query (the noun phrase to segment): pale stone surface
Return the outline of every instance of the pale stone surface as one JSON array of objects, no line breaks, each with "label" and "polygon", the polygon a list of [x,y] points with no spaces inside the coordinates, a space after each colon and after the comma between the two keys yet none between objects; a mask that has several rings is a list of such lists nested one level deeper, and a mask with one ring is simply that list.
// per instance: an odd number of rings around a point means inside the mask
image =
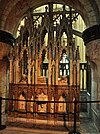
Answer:
[{"label": "pale stone surface", "polygon": [[[86,55],[87,53],[87,59],[90,63],[92,70],[92,76],[91,74],[92,78],[91,76],[92,80],[92,84],[91,95],[91,100],[96,100],[94,101],[99,100],[100,100],[100,39],[92,41],[91,42],[87,44]],[[100,112],[100,104],[92,104],[92,109],[91,107],[92,111],[92,115],[94,120],[98,127],[98,129],[100,129],[100,125],[99,127],[100,121],[99,122]]]},{"label": "pale stone surface", "polygon": [[[30,129],[26,128],[14,127],[8,127],[4,130],[0,131],[0,134],[68,134],[68,131],[66,130],[62,131],[56,130],[57,131],[52,130],[48,129],[50,130],[42,129]],[[80,132],[82,134],[100,134],[91,120],[87,118],[86,120],[86,116],[85,114],[85,118],[81,119],[81,124],[79,133]]]},{"label": "pale stone surface", "polygon": [[0,60],[1,60],[8,55],[8,54],[10,50],[10,45],[9,45],[5,43],[0,42]]},{"label": "pale stone surface", "polygon": [[[2,1],[2,3],[0,3],[1,8],[0,12],[1,20],[1,25],[0,25],[2,29],[5,28],[11,32],[15,32],[14,30],[16,29],[13,29],[17,26],[15,26],[19,21],[21,17],[22,19],[23,13],[27,11],[30,6],[30,9],[33,5],[34,8],[44,4],[44,3],[49,2],[50,2],[49,0],[45,1],[46,0],[39,1],[41,0],[34,1],[36,0],[18,0],[20,1],[16,0],[11,0],[9,1],[5,0],[5,1],[4,5]],[[53,2],[61,3],[72,6],[73,7],[79,11],[83,17],[86,23],[88,23],[88,27],[89,25],[91,26],[92,24],[93,26],[92,21],[94,22],[95,20],[95,24],[96,24],[96,20],[95,18],[93,19],[91,16],[91,12],[89,15],[88,13],[90,10],[94,12],[94,14],[96,14],[94,10],[93,11],[93,7],[90,2],[91,1],[85,0],[79,0],[75,1],[75,0],[70,1],[66,0],[65,1],[59,0],[53,0]],[[87,18],[91,17],[90,19]],[[97,3],[98,5],[99,3],[99,2]],[[98,6],[99,9],[99,4]],[[87,17],[86,15],[87,13]]]},{"label": "pale stone surface", "polygon": [[62,134],[60,133],[64,134],[68,134],[68,132],[58,131],[42,130],[34,129],[34,130],[22,128],[15,128],[9,127],[6,129],[1,131],[0,134]]},{"label": "pale stone surface", "polygon": [[[5,98],[7,94],[8,90],[7,92],[8,88],[8,82],[7,84],[8,80],[8,64],[9,62],[7,58],[8,54],[10,50],[10,45],[0,42],[0,97]],[[2,118],[3,116],[2,120],[2,124],[5,124],[5,115],[4,117],[5,113],[5,101],[2,101],[2,112],[1,110],[2,114]]]}]

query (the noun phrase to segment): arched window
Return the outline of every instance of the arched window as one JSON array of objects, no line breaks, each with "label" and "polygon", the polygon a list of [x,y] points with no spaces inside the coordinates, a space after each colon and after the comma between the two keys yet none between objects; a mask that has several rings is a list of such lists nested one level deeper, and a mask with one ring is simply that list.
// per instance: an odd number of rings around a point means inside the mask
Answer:
[{"label": "arched window", "polygon": [[60,76],[69,76],[69,56],[67,54],[65,48],[62,52],[60,63]]},{"label": "arched window", "polygon": [[61,39],[61,46],[67,46],[67,36],[65,32],[63,32]]},{"label": "arched window", "polygon": [[46,29],[45,26],[41,34],[41,45],[45,44],[47,47],[48,43],[48,34]]},{"label": "arched window", "polygon": [[23,46],[26,45],[24,46],[28,47],[28,41],[29,33],[27,29],[26,29],[23,35]]},{"label": "arched window", "polygon": [[27,51],[25,50],[23,55],[24,59],[24,68],[23,73],[27,75],[28,73],[27,68],[28,62]]},{"label": "arched window", "polygon": [[48,63],[47,54],[46,50],[43,50],[42,53],[42,58],[41,71],[41,75],[44,76],[48,76]]}]

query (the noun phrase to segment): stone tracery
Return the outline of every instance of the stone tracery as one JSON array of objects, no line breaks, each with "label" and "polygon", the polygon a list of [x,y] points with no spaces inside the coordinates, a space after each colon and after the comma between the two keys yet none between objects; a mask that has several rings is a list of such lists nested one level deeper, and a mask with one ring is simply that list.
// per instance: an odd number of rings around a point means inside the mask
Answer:
[{"label": "stone tracery", "polygon": [[[16,45],[13,49],[18,51],[11,52],[10,55],[12,67],[10,71],[10,91],[13,90],[12,94],[10,95],[11,99],[13,95],[15,99],[18,99],[18,96],[23,99],[23,97],[25,98],[38,101],[52,101],[50,100],[59,101],[66,101],[66,97],[68,101],[73,101],[75,97],[79,100],[80,81],[79,77],[80,73],[80,65],[79,48],[75,46],[74,42],[73,41],[72,26],[72,22],[73,22],[70,17],[74,17],[69,15],[71,11],[75,16],[76,10],[66,11],[65,6],[62,7],[63,11],[61,11],[53,12],[53,4],[49,2],[48,7],[48,11],[46,7],[46,12],[42,13],[36,13],[36,14],[31,12],[31,17],[28,12],[28,14],[25,20],[25,25],[20,30],[20,34],[16,41]],[[51,104],[42,104],[42,102],[34,104],[32,108],[32,103],[27,103],[28,106],[24,107],[26,111],[30,110],[34,112],[65,112],[72,113],[73,111],[73,105],[64,103],[64,105],[56,104],[55,103]],[[61,39],[63,35],[63,33],[66,34],[67,40],[61,44]],[[16,103],[14,110],[15,109],[19,110],[17,102]],[[73,121],[73,115],[69,114],[70,117]],[[45,37],[47,33],[47,40],[45,43]],[[25,95],[26,93],[26,98],[23,96],[23,92]],[[30,19],[32,23],[28,24]],[[77,108],[77,111],[79,111],[79,108]],[[21,104],[20,106],[20,111],[21,109]],[[58,20],[58,16],[60,16],[59,18]],[[56,18],[55,16],[56,13]],[[61,59],[64,58],[63,60]],[[23,105],[22,108],[23,110]],[[68,111],[65,110],[67,109]]]}]

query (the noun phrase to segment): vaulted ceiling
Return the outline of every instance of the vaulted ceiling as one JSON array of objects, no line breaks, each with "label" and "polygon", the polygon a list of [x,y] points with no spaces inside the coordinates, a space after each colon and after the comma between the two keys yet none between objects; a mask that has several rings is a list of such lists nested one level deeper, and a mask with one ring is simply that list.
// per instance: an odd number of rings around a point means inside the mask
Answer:
[{"label": "vaulted ceiling", "polygon": [[76,9],[80,13],[84,20],[87,27],[94,26],[92,25],[99,24],[100,20],[100,0],[0,0],[0,29],[8,31],[14,34],[14,33],[19,21],[20,21],[23,16],[27,11],[28,9],[32,7],[35,8],[45,4],[49,2],[58,3],[59,3],[71,6]]}]

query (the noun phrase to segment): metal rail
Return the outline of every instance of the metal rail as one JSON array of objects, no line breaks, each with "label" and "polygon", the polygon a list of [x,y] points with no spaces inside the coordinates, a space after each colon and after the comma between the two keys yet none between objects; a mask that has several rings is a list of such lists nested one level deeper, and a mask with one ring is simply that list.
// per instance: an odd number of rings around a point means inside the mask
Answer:
[{"label": "metal rail", "polygon": [[[0,97],[0,130],[4,129],[7,127],[4,125],[2,125],[2,102],[3,100],[10,101],[20,101],[31,102],[35,102],[39,104],[46,103],[73,103],[74,105],[74,113],[71,114],[74,114],[74,122],[73,131],[69,132],[69,134],[80,134],[80,132],[77,132],[77,123],[76,125],[77,121],[76,115],[77,117],[76,113],[77,115],[77,104],[84,103],[100,103],[100,100],[95,101],[91,100],[93,101],[77,101],[75,98],[75,101],[65,101],[67,102],[63,101],[44,101],[30,100],[24,100],[14,99],[4,98]],[[49,114],[47,113],[49,112],[45,113],[45,114]],[[55,113],[52,113],[52,114],[56,114]],[[38,113],[40,112],[35,112]],[[58,114],[60,113],[56,113],[57,114]],[[50,115],[50,112],[49,113]]]}]

